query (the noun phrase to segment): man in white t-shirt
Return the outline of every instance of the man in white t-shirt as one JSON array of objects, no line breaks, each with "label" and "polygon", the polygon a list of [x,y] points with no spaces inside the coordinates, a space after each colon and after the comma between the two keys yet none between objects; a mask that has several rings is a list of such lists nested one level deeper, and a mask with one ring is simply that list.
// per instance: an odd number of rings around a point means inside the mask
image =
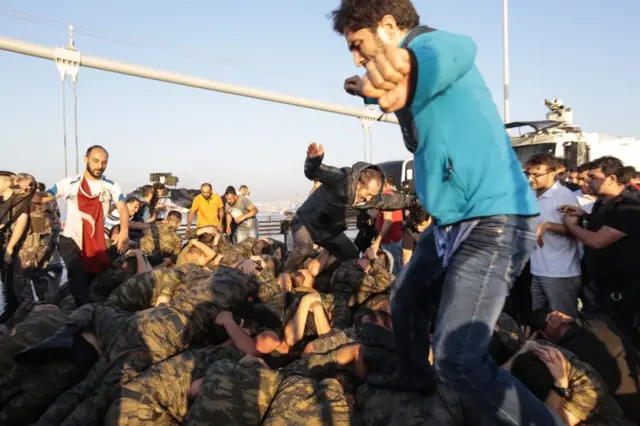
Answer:
[{"label": "man in white t-shirt", "polygon": [[541,212],[539,216],[537,233],[538,243],[531,256],[530,262],[532,277],[532,309],[548,308],[554,311],[558,311],[575,318],[577,314],[577,300],[581,285],[580,259],[577,241],[568,233],[563,221],[563,215],[558,209],[564,205],[577,205],[577,198],[573,192],[559,183],[556,178],[557,160],[554,156],[545,153],[536,155],[530,158],[525,166],[531,187],[536,193],[538,205]]},{"label": "man in white t-shirt", "polygon": [[88,149],[84,158],[86,169],[83,174],[63,179],[46,192],[52,197],[65,199],[67,216],[58,249],[66,265],[71,292],[78,306],[91,302],[89,294],[89,286],[94,276],[111,264],[108,256],[104,229],[105,217],[109,212],[109,204],[115,204],[119,214],[120,232],[115,242],[117,248],[120,253],[124,252],[129,238],[128,232],[129,214],[120,186],[103,175],[108,163],[108,153],[102,146],[93,146]]}]

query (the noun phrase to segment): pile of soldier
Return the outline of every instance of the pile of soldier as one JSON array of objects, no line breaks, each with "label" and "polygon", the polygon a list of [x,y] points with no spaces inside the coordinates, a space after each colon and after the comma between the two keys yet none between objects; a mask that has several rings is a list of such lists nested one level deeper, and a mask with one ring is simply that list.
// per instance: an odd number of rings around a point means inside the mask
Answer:
[{"label": "pile of soldier", "polygon": [[[99,273],[90,284],[91,302],[78,307],[68,285],[50,284],[52,268],[47,267],[58,231],[55,209],[36,203],[27,237],[39,244],[24,245],[19,254],[21,269],[16,287],[22,289],[19,306],[4,325],[4,335],[0,336],[0,425],[203,425],[318,424],[476,425],[491,424],[454,392],[439,383],[434,392],[414,392],[382,387],[366,381],[372,376],[391,375],[397,370],[389,296],[393,279],[391,254],[372,245],[358,259],[341,262],[328,251],[317,247],[297,270],[282,272],[288,256],[284,243],[268,238],[249,238],[235,245],[217,227],[204,227],[188,233],[186,245],[176,231],[182,215],[175,211],[144,229],[138,248],[119,256],[117,249],[118,227],[111,228],[108,244],[112,267]],[[537,327],[550,341],[532,342],[511,318],[503,314],[495,329],[490,352],[496,362],[508,369],[544,401],[554,379],[571,393],[564,398],[564,407],[576,424],[629,425],[638,420],[637,354],[623,338],[615,337],[615,326],[600,320],[569,319],[557,312],[538,317]],[[577,343],[594,335],[605,343],[609,353],[618,354],[615,374],[598,353],[598,340],[586,346]],[[555,358],[564,368],[551,369]]]},{"label": "pile of soldier", "polygon": [[[62,290],[55,301],[40,304],[26,298],[10,322],[10,331],[0,342],[0,423],[10,425],[177,425],[323,424],[476,425],[482,422],[458,396],[441,385],[434,395],[377,389],[366,383],[366,375],[393,372],[395,360],[388,296],[392,278],[388,253],[369,250],[358,260],[339,263],[326,252],[320,250],[295,274],[278,274],[285,253],[279,241],[251,238],[234,247],[214,229],[202,229],[176,256],[175,229],[162,226],[142,237],[141,251],[130,252],[114,261],[114,268],[103,272],[91,283],[92,302],[75,310],[73,298]],[[525,342],[516,326],[502,330],[497,328],[495,354],[517,353]],[[606,424],[626,424],[620,409],[611,398]],[[175,261],[176,266],[151,268],[145,257],[159,254]],[[573,368],[591,369],[575,360]]]}]

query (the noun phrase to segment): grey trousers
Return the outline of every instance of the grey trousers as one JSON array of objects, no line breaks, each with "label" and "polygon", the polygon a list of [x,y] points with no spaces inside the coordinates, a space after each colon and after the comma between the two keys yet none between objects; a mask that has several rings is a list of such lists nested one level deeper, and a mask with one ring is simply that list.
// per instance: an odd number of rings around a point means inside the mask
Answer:
[{"label": "grey trousers", "polygon": [[552,311],[559,311],[574,318],[577,317],[578,307],[577,301],[581,287],[581,276],[562,278],[534,276],[532,278],[531,292],[532,294],[532,307],[534,310],[539,309],[548,308]]}]

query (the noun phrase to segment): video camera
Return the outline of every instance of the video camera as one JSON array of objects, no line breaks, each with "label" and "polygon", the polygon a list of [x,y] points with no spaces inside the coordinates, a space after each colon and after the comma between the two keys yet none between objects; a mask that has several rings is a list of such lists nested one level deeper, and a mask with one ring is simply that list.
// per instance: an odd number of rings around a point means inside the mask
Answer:
[{"label": "video camera", "polygon": [[172,173],[150,173],[150,182],[155,183],[159,183],[174,187],[178,185],[179,179],[177,176],[173,176]]}]

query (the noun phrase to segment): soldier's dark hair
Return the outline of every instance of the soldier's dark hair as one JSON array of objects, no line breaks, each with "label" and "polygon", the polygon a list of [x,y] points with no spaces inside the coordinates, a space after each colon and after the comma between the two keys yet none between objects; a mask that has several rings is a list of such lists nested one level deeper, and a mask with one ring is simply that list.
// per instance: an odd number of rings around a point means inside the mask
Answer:
[{"label": "soldier's dark hair", "polygon": [[38,191],[42,192],[46,191],[46,185],[44,183],[40,182],[38,182],[36,187]]},{"label": "soldier's dark hair", "polygon": [[103,147],[100,145],[93,145],[88,148],[85,155],[87,157],[89,157],[94,150],[98,149],[104,151],[107,155],[107,156],[109,155],[107,150]]},{"label": "soldier's dark hair", "polygon": [[109,231],[109,237],[110,239],[113,238],[114,234],[120,232],[120,225],[114,225]]},{"label": "soldier's dark hair", "polygon": [[172,218],[174,218],[178,220],[178,221],[182,221],[182,217],[183,217],[181,213],[175,210],[173,210],[169,212],[167,216],[167,219]]},{"label": "soldier's dark hair", "polygon": [[527,324],[531,327],[533,331],[544,331],[547,326],[547,316],[551,312],[547,309],[542,308],[534,310],[528,317],[527,320]]},{"label": "soldier's dark hair", "polygon": [[410,208],[409,213],[409,221],[414,225],[418,225],[423,223],[431,218],[431,215],[427,212],[424,209],[421,205],[415,205]]},{"label": "soldier's dark hair", "polygon": [[389,15],[393,16],[396,21],[398,28],[405,30],[411,29],[419,25],[421,19],[414,6],[410,0],[342,0],[340,6],[331,12],[327,17],[333,21],[333,30],[342,35],[348,32],[354,32],[363,29],[375,29],[384,16]]},{"label": "soldier's dark hair", "polygon": [[210,247],[213,247],[213,242],[214,244],[215,237],[213,234],[209,233],[204,233],[199,236],[198,236],[197,240]]},{"label": "soldier's dark hair", "polygon": [[396,181],[394,176],[390,175],[386,177],[386,183],[391,186],[396,186]]},{"label": "soldier's dark hair", "polygon": [[540,401],[545,401],[553,387],[554,379],[545,363],[533,352],[526,352],[518,356],[514,361],[511,370],[511,374],[530,390]]},{"label": "soldier's dark hair", "polygon": [[224,194],[225,196],[229,194],[236,195],[237,195],[236,189],[232,186],[228,186],[226,189]]},{"label": "soldier's dark hair", "polygon": [[252,250],[252,254],[255,255],[269,254],[270,252],[270,245],[267,241],[258,239],[253,243]]},{"label": "soldier's dark hair", "polygon": [[556,157],[551,154],[547,153],[540,153],[536,154],[529,158],[525,165],[526,168],[545,166],[551,171],[556,171],[558,167],[558,162]]},{"label": "soldier's dark hair", "polygon": [[140,200],[137,197],[133,196],[129,196],[128,198],[127,196],[125,203],[127,204],[131,204],[135,202],[138,202],[139,204]]},{"label": "soldier's dark hair", "polygon": [[208,190],[212,190],[212,185],[209,183],[204,183],[201,185],[201,189],[207,187],[210,189]]},{"label": "soldier's dark hair", "polygon": [[369,185],[370,182],[374,181],[379,183],[382,184],[382,175],[378,171],[371,168],[368,168],[363,170],[360,174],[359,179],[360,182],[365,185]]}]

